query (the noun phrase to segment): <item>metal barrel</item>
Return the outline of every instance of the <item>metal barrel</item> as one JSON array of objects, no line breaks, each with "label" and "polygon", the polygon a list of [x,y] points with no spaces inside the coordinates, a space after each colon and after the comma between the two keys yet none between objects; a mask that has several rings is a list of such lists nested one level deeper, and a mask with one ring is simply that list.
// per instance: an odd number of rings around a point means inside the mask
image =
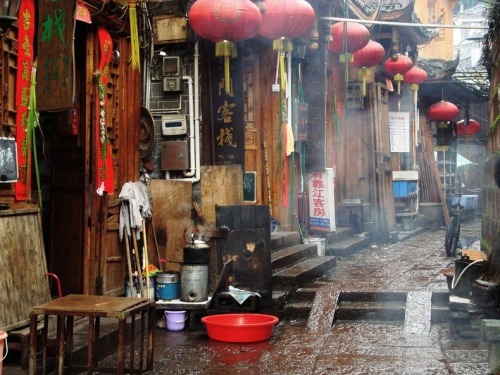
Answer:
[{"label": "metal barrel", "polygon": [[193,265],[183,264],[181,267],[181,278],[180,283],[181,287],[180,300],[186,302],[200,302],[208,300],[208,264],[198,265]]}]

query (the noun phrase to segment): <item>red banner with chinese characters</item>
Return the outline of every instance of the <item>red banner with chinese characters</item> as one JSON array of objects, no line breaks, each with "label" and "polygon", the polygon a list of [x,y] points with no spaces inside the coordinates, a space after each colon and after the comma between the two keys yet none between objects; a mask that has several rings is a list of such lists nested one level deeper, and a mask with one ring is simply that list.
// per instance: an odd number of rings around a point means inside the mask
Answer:
[{"label": "red banner with chinese characters", "polygon": [[106,114],[107,104],[106,92],[109,79],[109,64],[111,60],[113,49],[113,45],[111,37],[108,31],[101,26],[98,31],[101,56],[99,66],[100,75],[98,81],[98,92],[97,111],[96,109],[97,116],[96,120],[97,124],[96,134],[97,164],[97,181],[98,193],[106,192],[112,195],[114,188],[113,168],[112,153],[112,148],[108,141],[107,134]]},{"label": "red banner with chinese characters", "polygon": [[33,53],[35,26],[35,7],[34,0],[23,0],[20,6],[18,21],[19,28],[18,35],[19,44],[18,55],[18,67],[16,79],[16,95],[15,102],[17,111],[16,118],[16,134],[19,178],[15,185],[15,195],[17,201],[27,200],[31,198],[31,186],[30,182],[31,166],[31,143],[30,138],[32,134],[28,131],[28,118],[31,77],[33,66]]}]

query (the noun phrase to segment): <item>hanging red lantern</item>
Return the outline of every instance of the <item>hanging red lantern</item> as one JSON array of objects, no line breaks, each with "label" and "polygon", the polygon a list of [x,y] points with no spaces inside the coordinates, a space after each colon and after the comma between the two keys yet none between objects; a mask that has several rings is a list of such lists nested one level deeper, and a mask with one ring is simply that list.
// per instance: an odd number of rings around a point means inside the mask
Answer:
[{"label": "hanging red lantern", "polygon": [[416,66],[413,66],[413,67],[403,74],[403,78],[404,82],[410,85],[410,89],[414,91],[418,90],[419,85],[427,79],[427,73],[422,69]]},{"label": "hanging red lantern", "polygon": [[340,54],[340,62],[352,61],[352,53],[360,50],[368,44],[370,40],[370,32],[365,26],[355,22],[338,22],[332,26],[331,31],[332,40],[328,46],[329,50]]},{"label": "hanging red lantern", "polygon": [[398,95],[400,92],[400,84],[403,79],[403,75],[412,68],[413,64],[412,60],[406,55],[402,55],[398,53],[394,56],[389,57],[385,62],[384,65],[386,72],[390,75],[392,75],[398,86]]},{"label": "hanging red lantern", "polygon": [[443,100],[430,106],[427,113],[427,118],[432,121],[443,122],[451,121],[458,115],[459,109],[455,104]]},{"label": "hanging red lantern", "polygon": [[358,74],[362,79],[363,84],[362,87],[362,92],[363,96],[366,96],[366,79],[370,76],[371,72],[369,68],[377,65],[381,62],[385,55],[385,50],[381,44],[372,40],[368,40],[370,41],[360,50],[356,51],[352,54],[352,58],[351,65],[360,69]]},{"label": "hanging red lantern", "polygon": [[465,124],[465,120],[461,120],[457,122],[457,135],[466,136],[470,136],[479,133],[480,129],[481,128],[480,123],[475,120],[471,119],[470,118],[467,124]]},{"label": "hanging red lantern", "polygon": [[265,10],[262,16],[262,24],[258,33],[266,38],[274,40],[282,38],[292,39],[307,34],[313,27],[315,19],[315,12],[311,5],[306,0],[265,0]]},{"label": "hanging red lantern", "polygon": [[315,12],[311,5],[305,0],[265,0],[265,10],[262,15],[262,23],[258,33],[262,36],[273,40],[273,50],[279,51],[279,64],[281,80],[281,87],[284,88],[285,84],[284,51],[289,52],[293,50],[292,39],[308,33],[314,25],[315,19]]},{"label": "hanging red lantern", "polygon": [[216,57],[224,57],[225,85],[226,93],[230,93],[229,59],[237,56],[236,42],[253,37],[257,34],[262,22],[262,15],[256,5],[249,0],[197,0],[191,7],[189,11],[189,20],[191,25],[195,32],[203,38],[216,43]]}]

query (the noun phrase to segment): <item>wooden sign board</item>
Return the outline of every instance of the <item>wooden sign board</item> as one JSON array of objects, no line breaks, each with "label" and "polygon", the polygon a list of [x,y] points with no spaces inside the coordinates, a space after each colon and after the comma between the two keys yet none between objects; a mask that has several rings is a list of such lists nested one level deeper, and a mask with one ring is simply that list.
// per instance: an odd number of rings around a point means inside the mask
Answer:
[{"label": "wooden sign board", "polygon": [[255,203],[256,201],[256,185],[257,173],[255,172],[245,172],[243,178],[243,197],[245,202],[251,202]]},{"label": "wooden sign board", "polygon": [[74,41],[75,19],[76,1],[56,0],[38,0],[39,13],[38,18],[38,44],[37,48],[38,54],[37,77],[37,111],[60,110],[73,107],[74,94]]}]

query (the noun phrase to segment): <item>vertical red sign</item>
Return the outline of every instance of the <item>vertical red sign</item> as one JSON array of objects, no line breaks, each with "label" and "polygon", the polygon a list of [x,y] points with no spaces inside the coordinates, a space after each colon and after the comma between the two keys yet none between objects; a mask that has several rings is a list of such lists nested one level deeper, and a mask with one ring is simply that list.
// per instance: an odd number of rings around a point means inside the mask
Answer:
[{"label": "vertical red sign", "polygon": [[111,37],[108,31],[103,27],[99,27],[98,33],[100,48],[100,60],[99,67],[100,75],[98,81],[98,98],[96,112],[97,116],[96,122],[97,126],[95,139],[97,155],[97,181],[98,193],[105,191],[109,194],[112,194],[114,189],[114,177],[113,172],[112,149],[107,136],[106,114],[107,106],[107,87],[109,80],[109,64],[111,60],[113,49],[113,45]]},{"label": "vertical red sign", "polygon": [[31,129],[28,125],[29,104],[31,80],[33,65],[33,52],[35,25],[35,7],[34,0],[23,0],[20,6],[18,21],[19,28],[18,35],[19,44],[18,55],[18,67],[16,81],[16,95],[15,102],[17,111],[16,118],[16,135],[18,160],[19,178],[15,185],[15,190],[16,200],[27,200],[31,198],[31,186],[29,177],[31,173],[30,163],[31,159]]}]

